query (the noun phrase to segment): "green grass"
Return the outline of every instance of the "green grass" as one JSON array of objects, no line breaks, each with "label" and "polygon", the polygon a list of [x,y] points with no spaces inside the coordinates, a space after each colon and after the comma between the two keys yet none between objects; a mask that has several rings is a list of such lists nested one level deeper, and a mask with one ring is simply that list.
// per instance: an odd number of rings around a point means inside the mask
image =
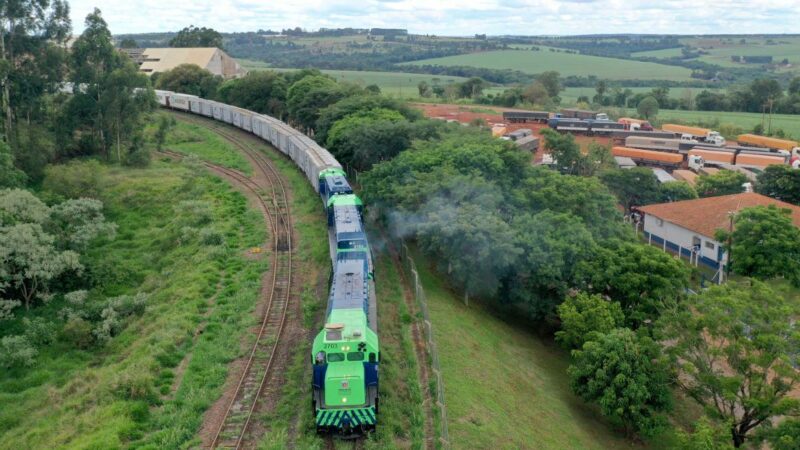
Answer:
[{"label": "green grass", "polygon": [[682,55],[682,47],[675,47],[677,48],[672,48],[639,52],[632,53],[631,56],[636,57],[646,57],[665,58],[678,57]]},{"label": "green grass", "polygon": [[246,159],[227,142],[223,138],[209,130],[193,124],[177,120],[163,148],[186,154],[195,154],[201,158],[213,163],[236,169],[248,175],[252,173],[252,169]]},{"label": "green grass", "polygon": [[[730,112],[718,112],[671,110],[662,110],[658,113],[657,121],[661,123],[668,123],[676,119],[682,120],[688,122],[700,121],[707,122],[718,119],[721,125],[728,124],[742,128],[744,132],[751,132],[754,126],[762,123],[762,115],[758,113]],[[772,119],[772,127],[773,131],[778,128],[783,130],[795,139],[800,139],[800,116],[796,115],[777,114],[773,114]],[[769,120],[765,115],[764,120],[765,129]]]},{"label": "green grass", "polygon": [[406,64],[420,65],[427,64],[448,66],[452,65],[519,70],[526,73],[537,74],[550,70],[558,71],[563,76],[585,76],[594,75],[601,79],[617,80],[624,79],[689,81],[691,70],[681,67],[610,58],[550,51],[543,47],[541,51],[509,50],[492,51],[415,61]]},{"label": "green grass", "polygon": [[[596,93],[595,87],[568,87],[559,93],[562,100],[562,104],[574,104],[577,100],[579,96],[587,96],[590,100]],[[707,89],[689,88],[671,88],[668,95],[672,98],[679,99],[684,98],[687,93],[691,94],[694,97],[703,90],[708,90],[714,92],[722,92],[725,90],[711,88]],[[623,85],[622,89],[630,89],[634,94],[650,92],[654,87],[624,87]],[[611,88],[605,95],[612,95]]]},{"label": "green grass", "polygon": [[444,376],[450,438],[453,448],[621,449],[642,447],[615,434],[590,406],[586,405],[570,392],[566,375],[568,355],[551,342],[535,337],[531,331],[504,322],[476,303],[467,306],[442,284],[439,276],[426,267],[421,258],[417,256],[418,267],[425,290]]},{"label": "green grass", "polygon": [[[34,368],[0,373],[0,422],[4,431],[0,436],[0,448],[119,448],[136,444],[159,448],[178,448],[192,441],[206,408],[219,396],[229,362],[240,354],[240,340],[253,320],[251,313],[258,293],[260,273],[266,269],[265,261],[244,258],[244,250],[265,241],[263,217],[247,207],[246,199],[222,181],[201,171],[195,173],[177,163],[156,162],[148,169],[110,168],[102,174],[102,196],[108,218],[119,225],[117,238],[91,250],[88,263],[104,281],[94,295],[145,292],[150,294],[147,311],[104,347],[81,351],[61,342],[43,351]],[[208,225],[223,236],[224,245],[208,246],[184,235],[183,225],[176,218],[176,206],[183,200],[203,200],[211,206],[212,222]],[[192,354],[177,392],[171,392],[179,363]],[[205,323],[203,334],[192,338],[200,323]]]}]

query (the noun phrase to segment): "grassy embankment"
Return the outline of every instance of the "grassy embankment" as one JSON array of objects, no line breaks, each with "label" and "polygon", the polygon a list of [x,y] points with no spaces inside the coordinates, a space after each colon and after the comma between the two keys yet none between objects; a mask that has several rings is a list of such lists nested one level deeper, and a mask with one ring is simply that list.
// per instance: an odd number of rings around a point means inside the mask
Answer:
[{"label": "grassy embankment", "polygon": [[[104,347],[82,350],[59,343],[43,350],[34,368],[2,372],[0,376],[0,427],[4,430],[0,438],[1,448],[119,448],[130,445],[154,448],[176,448],[191,442],[201,422],[204,411],[220,394],[230,361],[241,354],[241,340],[253,322],[252,312],[258,293],[260,275],[266,268],[265,260],[245,257],[245,250],[266,241],[262,216],[248,207],[246,199],[219,179],[174,163],[156,161],[147,169],[109,167],[100,173],[100,190],[108,218],[119,226],[117,238],[91,250],[86,266],[94,268],[104,282],[91,295],[116,295],[142,291],[150,294],[147,311]],[[205,242],[186,233],[180,201],[197,199],[210,205],[207,227],[217,238]],[[56,311],[64,306],[57,300],[47,307],[31,312],[57,321]]]},{"label": "grassy embankment", "polygon": [[[647,447],[628,440],[612,431],[596,410],[573,395],[569,388],[566,372],[569,361],[567,353],[549,340],[536,337],[531,331],[508,323],[474,302],[467,308],[460,298],[446,287],[439,276],[424,263],[424,259],[417,253],[415,259],[426,294],[445,381],[450,437],[453,448],[617,449]],[[672,434],[660,437],[654,448],[669,448],[673,440]]]}]

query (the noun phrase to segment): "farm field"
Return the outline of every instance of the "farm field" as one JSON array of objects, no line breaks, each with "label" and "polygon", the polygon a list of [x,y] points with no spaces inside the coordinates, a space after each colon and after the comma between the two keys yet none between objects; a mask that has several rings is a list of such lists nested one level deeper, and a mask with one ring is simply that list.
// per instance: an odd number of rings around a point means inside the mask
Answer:
[{"label": "farm field", "polygon": [[681,56],[682,52],[680,47],[675,47],[677,48],[672,48],[639,52],[632,53],[631,56],[638,57],[646,57],[667,58]]},{"label": "farm field", "polygon": [[[419,98],[417,86],[422,80],[432,84],[436,83],[444,85],[465,81],[466,78],[454,76],[419,74],[396,72],[362,71],[338,70],[322,70],[322,72],[333,77],[338,81],[345,81],[364,86],[375,84],[381,88],[381,93],[406,98]],[[249,60],[240,60],[241,64],[249,70],[265,70],[290,71],[299,69],[279,68],[272,68],[261,62]]]},{"label": "farm field", "polygon": [[[721,124],[730,124],[743,128],[746,132],[752,130],[755,125],[762,123],[762,114],[757,113],[705,111],[665,110],[661,110],[657,117],[657,121],[661,123],[669,123],[670,120],[677,119],[689,122],[699,121],[708,122],[717,118]],[[796,115],[773,114],[772,119],[772,130],[779,128],[795,139],[800,139],[800,116]],[[768,120],[765,116],[764,122],[766,128]],[[635,113],[635,110],[630,110],[631,114]]]},{"label": "farm field", "polygon": [[[580,96],[587,96],[591,99],[596,93],[595,87],[568,87],[558,94],[562,100],[562,105],[574,104]],[[688,91],[693,97],[703,90],[708,90],[714,92],[724,92],[724,89],[688,88],[675,87],[670,89],[669,96],[677,99],[684,98]],[[650,92],[655,86],[651,87],[624,87],[623,85],[622,89],[630,89],[634,94]],[[606,95],[610,94],[612,88],[610,88]]]},{"label": "farm field", "polygon": [[502,69],[520,70],[527,73],[536,74],[555,69],[563,76],[595,76],[602,79],[618,80],[627,79],[654,80],[670,80],[677,81],[690,80],[691,70],[681,67],[610,58],[550,51],[543,47],[541,51],[507,50],[492,51],[414,61],[405,64],[418,65],[455,65]]},{"label": "farm field", "polygon": [[565,375],[568,362],[568,355],[551,342],[537,338],[530,332],[494,316],[478,304],[467,306],[442,284],[440,277],[427,268],[417,254],[418,267],[425,291],[444,376],[450,443],[453,448],[622,449],[641,449],[647,447],[633,443],[614,433],[595,411],[572,394]]}]

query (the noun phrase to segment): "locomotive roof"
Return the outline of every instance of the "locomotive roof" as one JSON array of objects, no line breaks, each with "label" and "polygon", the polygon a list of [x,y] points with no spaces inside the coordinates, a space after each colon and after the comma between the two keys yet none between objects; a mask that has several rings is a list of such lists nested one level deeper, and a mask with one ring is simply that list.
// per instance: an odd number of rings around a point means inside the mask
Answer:
[{"label": "locomotive roof", "polygon": [[368,299],[368,286],[367,275],[364,269],[363,261],[357,260],[341,260],[336,263],[331,289],[330,300],[330,307],[332,310],[341,309],[364,309],[365,303]]},{"label": "locomotive roof", "polygon": [[352,190],[345,176],[338,174],[326,174],[325,177],[326,185],[330,188],[335,188],[338,190],[348,190],[352,193]]},{"label": "locomotive roof", "polygon": [[337,233],[350,232],[363,232],[360,215],[356,207],[352,205],[339,205],[334,206],[335,228]]}]

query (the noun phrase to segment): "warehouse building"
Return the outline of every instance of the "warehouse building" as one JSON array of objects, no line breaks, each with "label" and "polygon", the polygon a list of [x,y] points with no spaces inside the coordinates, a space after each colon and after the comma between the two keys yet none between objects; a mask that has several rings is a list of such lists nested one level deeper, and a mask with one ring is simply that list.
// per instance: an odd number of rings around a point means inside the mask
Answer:
[{"label": "warehouse building", "polygon": [[742,209],[750,207],[772,205],[791,210],[793,223],[800,228],[800,207],[755,193],[737,194],[650,205],[636,208],[640,216],[639,226],[643,229],[645,238],[653,245],[661,246],[662,248],[714,269],[722,268],[727,263],[727,254],[714,238],[717,229],[729,230],[731,223],[731,216]]},{"label": "warehouse building", "polygon": [[170,70],[182,64],[194,64],[226,79],[242,77],[247,73],[236,60],[218,48],[163,48],[123,49],[139,66],[139,71],[151,74]]}]

